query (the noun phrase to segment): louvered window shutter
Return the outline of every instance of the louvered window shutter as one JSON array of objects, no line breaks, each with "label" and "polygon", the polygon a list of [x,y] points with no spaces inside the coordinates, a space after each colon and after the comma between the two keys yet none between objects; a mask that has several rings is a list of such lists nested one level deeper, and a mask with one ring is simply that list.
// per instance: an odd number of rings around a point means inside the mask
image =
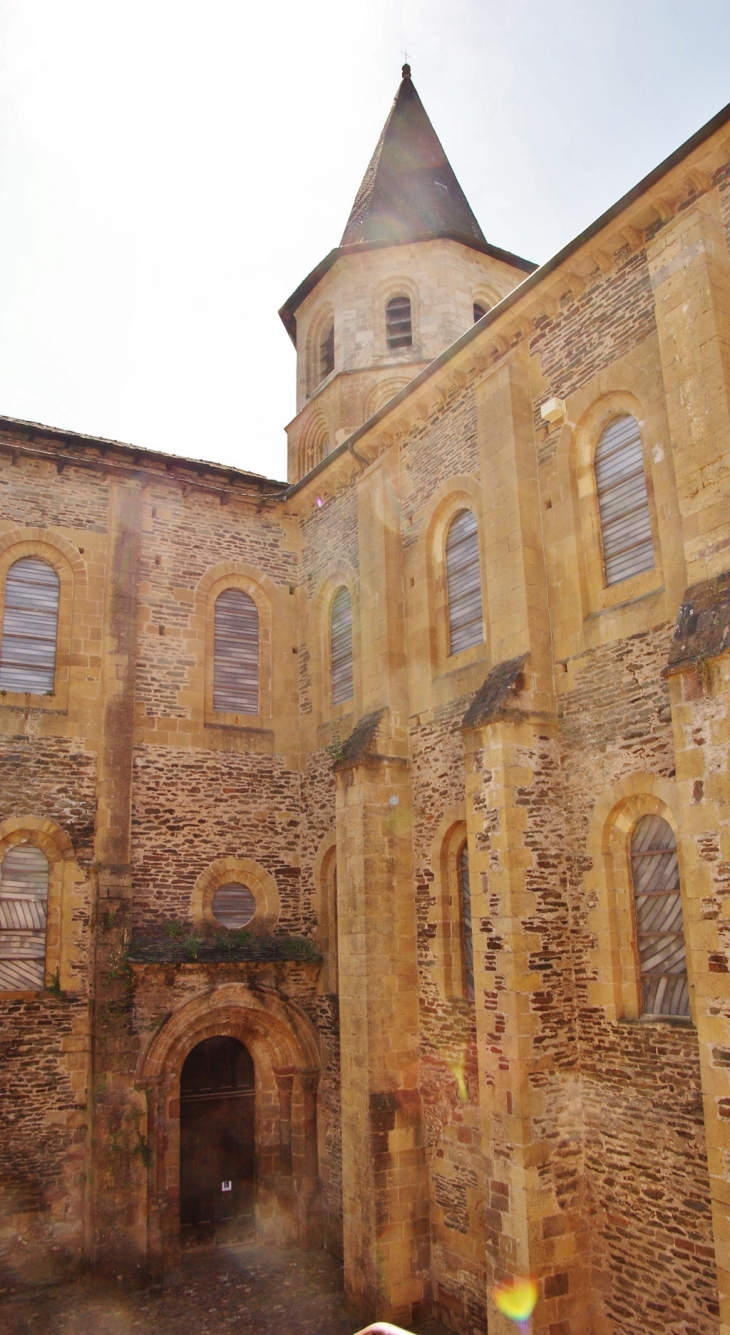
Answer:
[{"label": "louvered window shutter", "polygon": [[658,815],[649,815],[639,820],[632,835],[631,856],[637,942],[642,988],[643,1014],[685,1016],[690,1014],[682,909],[676,843],[672,828]]},{"label": "louvered window shutter", "polygon": [[334,341],[335,333],[333,323],[327,331],[321,341],[320,346],[320,362],[319,366],[320,376],[320,380],[325,378],[334,370]]},{"label": "louvered window shutter", "polygon": [[219,887],[215,892],[211,905],[213,914],[217,921],[223,926],[229,929],[239,929],[245,927],[254,917],[256,909],[256,903],[254,895],[248,887],[235,883],[230,883]]},{"label": "louvered window shutter", "polygon": [[613,420],[602,433],[595,453],[595,471],[602,539],[606,582],[610,586],[654,567],[655,561],[641,437],[637,421],[631,415],[624,415]]},{"label": "louvered window shutter", "polygon": [[34,557],[25,557],[15,562],[7,572],[0,652],[0,689],[38,694],[54,693],[60,581],[57,572],[50,564]]},{"label": "louvered window shutter", "polygon": [[473,512],[466,509],[455,516],[449,528],[446,544],[446,565],[449,621],[450,653],[455,654],[468,647],[482,642],[484,637],[477,525]]},{"label": "louvered window shutter", "polygon": [[457,867],[460,898],[462,961],[465,994],[469,999],[474,999],[474,978],[473,945],[468,845],[466,841],[459,854]]},{"label": "louvered window shutter", "polygon": [[228,589],[221,593],[215,602],[213,709],[217,712],[257,715],[259,710],[259,618],[257,606],[249,594],[239,589]]},{"label": "louvered window shutter", "polygon": [[409,298],[404,296],[394,298],[387,303],[386,310],[386,327],[388,347],[391,349],[412,346],[412,331],[411,304]]},{"label": "louvered window shutter", "polygon": [[6,853],[0,868],[0,990],[36,990],[42,988],[45,982],[46,921],[48,890],[48,862],[43,852],[34,845],[22,844],[13,847]]},{"label": "louvered window shutter", "polygon": [[337,590],[332,603],[331,624],[332,694],[333,705],[336,705],[353,698],[354,688],[353,673],[352,628],[352,608],[349,590],[344,585]]}]

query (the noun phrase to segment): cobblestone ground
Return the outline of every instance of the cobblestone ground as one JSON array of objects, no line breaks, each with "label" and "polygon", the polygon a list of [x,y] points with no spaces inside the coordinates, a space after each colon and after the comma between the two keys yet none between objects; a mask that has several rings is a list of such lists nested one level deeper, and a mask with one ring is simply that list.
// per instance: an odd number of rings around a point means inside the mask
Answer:
[{"label": "cobblestone ground", "polygon": [[[189,1252],[184,1257],[182,1275],[160,1286],[141,1291],[90,1288],[80,1282],[0,1297],[0,1332],[4,1335],[218,1335],[231,1331],[246,1335],[352,1335],[359,1323],[347,1315],[344,1303],[341,1266],[326,1253],[244,1246]],[[439,1323],[431,1322],[416,1328],[417,1335],[450,1335]]]}]

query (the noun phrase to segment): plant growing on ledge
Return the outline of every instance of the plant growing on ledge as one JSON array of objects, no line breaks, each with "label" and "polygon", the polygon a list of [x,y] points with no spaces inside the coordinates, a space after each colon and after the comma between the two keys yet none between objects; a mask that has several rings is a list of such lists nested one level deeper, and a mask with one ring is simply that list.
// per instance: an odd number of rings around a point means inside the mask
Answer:
[{"label": "plant growing on ledge", "polygon": [[185,952],[190,960],[197,960],[201,944],[201,938],[196,934],[192,934],[186,938],[183,944],[183,948]]}]

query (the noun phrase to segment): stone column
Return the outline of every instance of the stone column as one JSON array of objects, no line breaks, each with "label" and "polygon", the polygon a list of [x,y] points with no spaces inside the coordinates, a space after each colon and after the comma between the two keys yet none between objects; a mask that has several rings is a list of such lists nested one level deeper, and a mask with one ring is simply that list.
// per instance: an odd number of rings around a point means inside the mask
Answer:
[{"label": "stone column", "polygon": [[653,294],[679,505],[682,521],[684,552],[689,586],[728,567],[727,496],[727,465],[730,436],[730,258],[725,237],[718,192],[711,190],[661,228],[646,247]]},{"label": "stone column", "polygon": [[[590,1282],[585,1224],[576,1210],[560,1209],[558,1172],[581,1172],[581,1129],[574,1083],[575,1043],[569,929],[552,656],[529,365],[519,351],[488,375],[476,391],[487,570],[486,601],[492,669],[464,719],[465,785],[473,922],[480,1115],[488,1182],[486,1210],[488,1284],[532,1274],[538,1281],[539,1300],[530,1326],[535,1335],[583,1335],[589,1324]],[[489,1303],[489,1335],[508,1335],[515,1327]],[[558,1139],[562,1142],[560,1163],[553,1158]]]},{"label": "stone column", "polygon": [[295,1067],[288,1067],[272,1068],[276,1080],[279,1098],[279,1170],[282,1177],[292,1176],[292,1132],[291,1109],[293,1084],[295,1072]]},{"label": "stone column", "polygon": [[408,707],[405,643],[404,591],[397,454],[394,450],[365,471],[358,482],[363,716],[347,743],[337,770],[337,857],[345,1287],[350,1301],[362,1314],[409,1324],[414,1311],[429,1297],[430,1274],[427,1177],[422,1108],[418,1088],[418,1018],[415,915],[411,837],[411,794],[407,729]]},{"label": "stone column", "polygon": [[275,1187],[275,1236],[279,1244],[297,1242],[299,1235],[299,1212],[293,1172],[292,1143],[292,1096],[295,1073],[294,1066],[273,1067],[279,1098],[279,1137],[278,1170]]},{"label": "stone column", "polygon": [[322,1231],[319,1204],[319,1168],[317,1118],[317,1096],[320,1074],[318,1068],[299,1070],[299,1078],[303,1096],[304,1129],[303,1170],[299,1193],[299,1236],[302,1243],[309,1248],[320,1247]]},{"label": "stone column", "polygon": [[679,860],[692,1015],[697,1028],[721,1324],[720,1335],[730,1335],[730,776],[727,769],[730,728],[730,577],[729,573],[686,591],[668,669],[679,800]]},{"label": "stone column", "polygon": [[147,1159],[149,1148],[144,1097],[132,1086],[137,1047],[128,1022],[133,977],[125,955],[131,927],[131,807],[134,707],[137,640],[137,570],[142,518],[142,490],[134,483],[118,483],[110,487],[106,585],[102,644],[101,721],[97,766],[97,801],[94,876],[96,894],[92,1058],[92,1263],[115,1274],[142,1274],[146,1263]]}]

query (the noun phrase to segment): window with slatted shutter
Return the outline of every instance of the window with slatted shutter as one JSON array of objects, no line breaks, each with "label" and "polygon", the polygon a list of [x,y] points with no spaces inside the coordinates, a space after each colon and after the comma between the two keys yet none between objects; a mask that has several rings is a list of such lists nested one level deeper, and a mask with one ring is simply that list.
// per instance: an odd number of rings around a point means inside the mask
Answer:
[{"label": "window with slatted shutter", "polygon": [[256,604],[249,594],[239,589],[226,589],[216,600],[214,618],[214,664],[213,711],[257,715],[259,711],[259,616]]},{"label": "window with slatted shutter", "polygon": [[409,298],[405,296],[401,296],[391,299],[386,305],[386,325],[387,341],[389,349],[395,349],[412,346],[412,327],[411,304]]},{"label": "window with slatted shutter", "polygon": [[460,901],[460,920],[464,993],[470,999],[474,999],[474,972],[472,924],[468,845],[465,841],[458,856],[457,871]]},{"label": "window with slatted shutter", "polygon": [[334,324],[331,324],[320,341],[319,360],[319,365],[320,379],[324,379],[333,371],[334,367],[335,354],[334,349],[334,341],[335,335]]},{"label": "window with slatted shutter", "polygon": [[219,887],[214,894],[211,907],[214,916],[221,925],[229,929],[239,929],[245,927],[254,917],[256,910],[256,901],[254,895],[248,887],[237,883],[229,883]]},{"label": "window with slatted shutter", "polygon": [[609,586],[655,567],[655,559],[641,437],[637,421],[632,415],[623,415],[614,419],[602,432],[595,454],[595,471],[606,582]]},{"label": "window with slatted shutter", "polygon": [[473,645],[481,643],[484,637],[478,538],[476,518],[469,509],[458,513],[451,522],[446,541],[446,567],[448,602],[450,654],[454,654]]},{"label": "window with slatted shutter", "polygon": [[50,564],[35,557],[24,557],[14,563],[7,572],[0,651],[0,689],[17,692],[31,692],[35,694],[54,694],[60,583],[57,572]]},{"label": "window with slatted shutter", "polygon": [[631,857],[637,943],[642,989],[642,1012],[647,1015],[689,1016],[689,1000],[682,907],[675,836],[669,824],[658,815],[648,815],[638,821],[632,834]]},{"label": "window with slatted shutter", "polygon": [[353,698],[354,690],[352,636],[352,606],[349,590],[344,585],[337,590],[333,599],[331,611],[331,652],[332,698],[333,705],[337,705]]},{"label": "window with slatted shutter", "polygon": [[8,850],[0,867],[0,990],[35,990],[43,988],[45,981],[46,925],[49,871],[47,858],[41,850],[32,844],[19,844]]}]

